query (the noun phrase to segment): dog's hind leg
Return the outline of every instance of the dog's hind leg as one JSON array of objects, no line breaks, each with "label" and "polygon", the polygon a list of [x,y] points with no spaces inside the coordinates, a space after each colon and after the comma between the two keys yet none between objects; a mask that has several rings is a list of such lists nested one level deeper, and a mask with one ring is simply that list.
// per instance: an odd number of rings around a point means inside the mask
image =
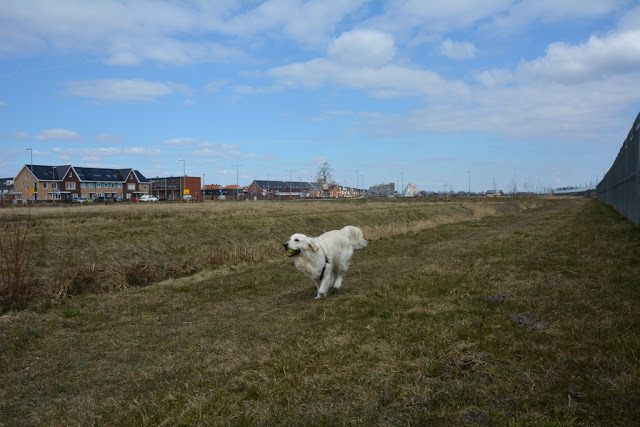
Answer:
[{"label": "dog's hind leg", "polygon": [[322,299],[326,298],[329,290],[333,282],[333,274],[329,271],[327,271],[322,279],[320,286],[318,289],[316,298],[314,299]]},{"label": "dog's hind leg", "polygon": [[339,275],[338,275],[333,286],[334,288],[339,289],[340,289],[342,285],[343,275],[341,274]]}]

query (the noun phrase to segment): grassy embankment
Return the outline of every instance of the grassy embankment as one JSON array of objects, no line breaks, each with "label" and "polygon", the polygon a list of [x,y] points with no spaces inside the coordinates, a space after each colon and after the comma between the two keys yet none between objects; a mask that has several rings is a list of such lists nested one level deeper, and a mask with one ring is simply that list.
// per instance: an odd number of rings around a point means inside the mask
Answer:
[{"label": "grassy embankment", "polygon": [[[215,208],[198,207],[193,211],[159,207],[99,213],[88,207],[67,213],[50,212],[33,221],[36,228],[48,223],[66,227],[65,214],[82,230],[111,218],[111,230],[101,229],[72,257],[80,264],[93,261],[104,279],[115,280],[105,250],[121,244],[127,257],[120,268],[137,263],[157,271],[176,260],[186,263],[185,271],[201,269],[187,264],[192,253],[209,266],[193,274],[144,287],[129,286],[121,292],[64,298],[0,317],[0,424],[120,424],[131,425],[184,424],[474,424],[572,424],[634,425],[640,420],[640,231],[610,208],[592,199],[544,200],[538,208],[522,210],[511,201],[478,204],[372,203],[295,204]],[[361,226],[372,244],[356,253],[342,290],[323,301],[314,301],[315,288],[286,259],[279,245],[292,232],[318,233],[348,223]],[[135,249],[122,240],[137,236],[145,242]],[[214,255],[223,248],[231,249],[236,246],[236,255]],[[170,262],[165,253],[170,246],[177,257]],[[60,233],[48,242],[72,238]],[[46,271],[53,266],[42,260],[39,267]],[[203,221],[194,223],[192,212]],[[86,222],[77,222],[86,211]]]}]

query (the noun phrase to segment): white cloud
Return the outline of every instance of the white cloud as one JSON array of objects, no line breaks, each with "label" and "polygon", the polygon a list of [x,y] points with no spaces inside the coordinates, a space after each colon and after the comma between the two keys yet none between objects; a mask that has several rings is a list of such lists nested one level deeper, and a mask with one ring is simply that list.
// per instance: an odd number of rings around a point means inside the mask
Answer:
[{"label": "white cloud", "polygon": [[564,43],[554,43],[548,46],[545,56],[529,62],[523,62],[518,66],[517,73],[522,75],[523,80],[532,78],[571,83],[589,80],[598,79],[604,76],[637,71],[640,67],[640,30],[632,30],[603,37],[591,36],[585,43],[578,45],[571,45]]},{"label": "white cloud", "polygon": [[140,79],[123,80],[113,79],[106,79],[102,80],[74,81],[67,83],[66,95],[93,99],[101,102],[108,101],[123,101],[146,102],[153,101],[161,97],[171,95],[179,86],[172,83],[153,82]]},{"label": "white cloud", "polygon": [[330,58],[338,63],[357,66],[379,67],[387,63],[395,56],[396,52],[395,44],[392,36],[388,34],[372,30],[355,30],[342,34],[329,45],[327,54]]},{"label": "white cloud", "polygon": [[500,86],[506,85],[512,83],[514,79],[512,71],[504,69],[492,69],[475,73],[475,78],[481,83],[485,86],[489,87]]},{"label": "white cloud", "polygon": [[139,155],[143,155],[147,156],[152,155],[158,155],[162,153],[160,150],[156,149],[150,149],[139,147],[131,147],[125,149],[124,152],[126,154]]},{"label": "white cloud", "polygon": [[79,134],[73,131],[64,129],[52,129],[48,130],[43,130],[37,134],[36,139],[40,141],[82,141],[83,137]]},{"label": "white cloud", "polygon": [[275,0],[268,0],[245,12],[231,17],[221,16],[211,25],[215,26],[215,30],[231,35],[247,37],[263,33],[268,35],[274,31],[302,45],[315,46],[323,46],[329,37],[335,30],[336,26],[348,16],[362,7],[366,0],[343,1],[339,0],[312,0],[308,1],[294,0],[287,1]]},{"label": "white cloud", "polygon": [[279,80],[280,84],[293,87],[298,86],[317,87],[326,83],[333,83],[349,88],[367,90],[371,96],[383,98],[401,96],[411,96],[444,97],[458,99],[468,96],[468,87],[462,82],[446,80],[436,73],[428,70],[417,69],[388,64],[378,68],[347,66],[325,59],[315,59],[305,63],[297,63],[271,69],[267,71],[267,75]]},{"label": "white cloud", "polygon": [[627,31],[631,30],[640,29],[640,6],[636,6],[636,7],[630,10],[623,16],[621,18],[618,23],[618,29],[621,31]]},{"label": "white cloud", "polygon": [[8,104],[2,101],[0,101],[0,107],[4,107],[8,106]]},{"label": "white cloud", "polygon": [[106,65],[135,66],[147,61],[169,64],[181,64],[219,62],[240,62],[249,60],[246,54],[224,39],[254,37],[258,34],[284,36],[298,44],[318,46],[324,44],[340,22],[360,8],[365,0],[350,1],[334,0],[287,1],[270,0],[256,4],[252,3],[219,1],[211,2],[162,2],[143,0],[128,2],[109,0],[94,2],[67,0],[62,4],[45,0],[32,0],[25,2],[1,0],[0,8],[0,56],[29,55],[48,50],[65,53],[87,53],[102,57]]},{"label": "white cloud", "polygon": [[396,38],[405,40],[416,37],[422,37],[426,34],[441,33],[470,28],[474,25],[495,15],[506,11],[514,0],[485,0],[480,4],[475,0],[437,1],[409,0],[407,1],[392,1],[387,4],[385,13],[374,17],[363,23],[363,27],[376,29],[393,34]]},{"label": "white cloud", "polygon": [[440,51],[443,55],[448,57],[452,59],[462,60],[475,58],[477,49],[473,43],[467,42],[455,42],[450,39],[445,39],[442,43],[440,47]]},{"label": "white cloud", "polygon": [[514,2],[504,14],[490,15],[495,17],[488,23],[484,25],[484,29],[495,34],[508,35],[513,33],[525,31],[529,25],[537,21],[544,22],[558,22],[564,20],[576,20],[582,18],[596,18],[612,13],[624,4],[626,0],[565,0],[561,1],[551,0],[524,0]]},{"label": "white cloud", "polygon": [[435,103],[402,115],[388,115],[383,119],[370,120],[368,128],[383,133],[406,132],[455,132],[484,132],[498,134],[508,140],[520,140],[543,139],[568,141],[604,140],[603,130],[615,125],[626,126],[620,120],[619,111],[639,101],[637,94],[629,90],[640,78],[640,73],[616,76],[600,80],[571,85],[543,82],[487,88],[475,86],[471,102],[466,103],[444,102]]}]

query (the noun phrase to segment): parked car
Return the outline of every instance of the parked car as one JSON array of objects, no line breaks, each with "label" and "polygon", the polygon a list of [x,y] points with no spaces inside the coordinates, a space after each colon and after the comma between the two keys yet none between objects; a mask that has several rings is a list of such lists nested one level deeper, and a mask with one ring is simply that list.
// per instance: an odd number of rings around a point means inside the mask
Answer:
[{"label": "parked car", "polygon": [[85,203],[88,201],[86,200],[88,199],[84,198],[73,197],[71,200],[72,203]]},{"label": "parked car", "polygon": [[156,196],[152,195],[143,195],[137,199],[140,202],[155,202],[159,201],[159,200]]},{"label": "parked car", "polygon": [[122,200],[118,197],[96,197],[98,198],[94,199],[94,202],[98,203],[109,202],[119,202]]}]

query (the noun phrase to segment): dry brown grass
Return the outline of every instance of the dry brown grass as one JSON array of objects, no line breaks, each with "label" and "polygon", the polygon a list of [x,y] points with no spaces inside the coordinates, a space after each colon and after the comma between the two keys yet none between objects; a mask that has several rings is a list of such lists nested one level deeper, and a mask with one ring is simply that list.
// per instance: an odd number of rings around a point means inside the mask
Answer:
[{"label": "dry brown grass", "polygon": [[[31,263],[31,284],[38,287],[44,295],[63,296],[119,290],[132,286],[143,286],[168,278],[189,275],[207,268],[216,268],[228,264],[251,263],[274,256],[280,252],[282,242],[294,231],[314,235],[349,224],[360,225],[371,240],[415,232],[445,224],[482,218],[531,207],[536,202],[508,201],[429,202],[410,200],[384,201],[326,201],[271,203],[139,204],[127,203],[108,205],[68,206],[33,208],[28,211],[31,219],[30,234],[39,238],[40,256]],[[0,210],[0,219],[9,215],[10,210]],[[324,214],[329,209],[332,215]]]},{"label": "dry brown grass", "polygon": [[[281,251],[252,263],[227,264],[145,287],[131,287],[120,292],[55,300],[0,318],[0,424],[17,425],[633,425],[640,421],[640,280],[640,231],[610,208],[592,199],[553,200],[534,210],[495,205],[496,211],[516,209],[514,213],[414,230],[375,239],[367,248],[357,251],[341,292],[315,302],[313,285],[299,273]],[[266,215],[263,220],[299,231],[304,224],[313,231],[332,224],[321,223],[313,210],[303,213],[287,206],[287,215]],[[470,207],[441,204],[428,205],[390,204],[370,207],[389,209],[393,217],[417,219],[430,209],[473,213]],[[364,204],[358,223],[374,230],[384,215]],[[336,215],[354,218],[354,207],[335,204]]]}]

